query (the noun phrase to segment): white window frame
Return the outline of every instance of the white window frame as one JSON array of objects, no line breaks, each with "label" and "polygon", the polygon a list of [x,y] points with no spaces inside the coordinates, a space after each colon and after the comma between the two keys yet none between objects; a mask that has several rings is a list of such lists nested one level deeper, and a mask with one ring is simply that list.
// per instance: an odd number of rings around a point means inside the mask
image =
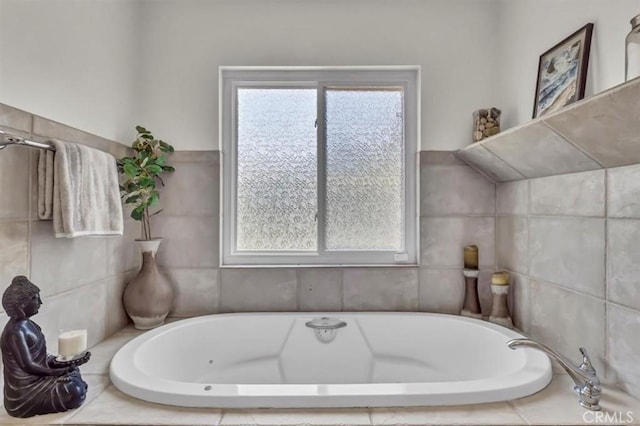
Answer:
[{"label": "white window frame", "polygon": [[[418,185],[417,166],[419,139],[420,95],[420,66],[380,66],[376,67],[219,67],[219,113],[221,152],[221,178],[220,267],[319,266],[414,266],[418,264]],[[299,87],[318,88],[318,111],[324,111],[324,86],[400,86],[404,87],[404,127],[405,237],[405,248],[404,252],[380,251],[330,251],[326,252],[286,251],[237,251],[235,245],[236,172],[237,122],[237,88],[242,87]],[[319,153],[318,162],[318,211],[324,208],[324,181],[320,179],[324,166],[324,154],[320,154],[324,140],[324,125],[322,117],[318,117],[317,124]],[[317,220],[319,246],[323,248],[323,223]]]}]

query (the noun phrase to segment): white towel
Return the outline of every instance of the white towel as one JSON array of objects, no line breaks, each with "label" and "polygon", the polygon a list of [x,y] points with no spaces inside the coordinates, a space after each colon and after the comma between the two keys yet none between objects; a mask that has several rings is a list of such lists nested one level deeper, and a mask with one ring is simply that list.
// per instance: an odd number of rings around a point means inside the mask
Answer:
[{"label": "white towel", "polygon": [[115,158],[110,154],[78,144],[51,140],[56,149],[55,154],[49,151],[40,153],[38,168],[39,197],[38,204],[38,214],[41,219],[53,219],[54,234],[58,238],[69,238],[93,235],[123,235],[123,219],[122,206],[119,193],[119,181]]}]

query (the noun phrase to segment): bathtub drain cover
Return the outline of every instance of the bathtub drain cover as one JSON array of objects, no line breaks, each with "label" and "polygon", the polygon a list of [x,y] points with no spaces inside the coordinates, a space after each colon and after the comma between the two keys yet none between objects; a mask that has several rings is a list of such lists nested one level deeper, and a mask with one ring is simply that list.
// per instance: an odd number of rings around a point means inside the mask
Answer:
[{"label": "bathtub drain cover", "polygon": [[315,329],[315,334],[318,340],[323,343],[328,343],[332,342],[335,338],[337,331],[336,329]]},{"label": "bathtub drain cover", "polygon": [[346,322],[337,319],[326,317],[318,318],[313,320],[306,323],[305,326],[313,329],[318,340],[323,343],[329,343],[334,340],[338,329],[348,326]]}]

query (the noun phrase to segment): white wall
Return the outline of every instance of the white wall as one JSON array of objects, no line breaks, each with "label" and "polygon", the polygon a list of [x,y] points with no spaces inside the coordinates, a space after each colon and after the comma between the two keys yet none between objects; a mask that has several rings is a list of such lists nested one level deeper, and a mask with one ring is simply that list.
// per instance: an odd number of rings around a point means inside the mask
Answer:
[{"label": "white wall", "polygon": [[135,136],[133,111],[135,95],[135,89],[132,70],[137,66],[135,55],[137,50],[136,3],[125,0],[0,0],[0,102],[112,139],[128,142]]},{"label": "white wall", "polygon": [[141,66],[140,122],[180,149],[209,150],[218,148],[218,67],[224,65],[422,65],[422,149],[454,149],[468,145],[471,137],[471,114],[474,109],[493,104],[494,92],[491,88],[497,31],[495,2],[491,0],[231,0],[152,0],[143,2],[142,13],[151,24],[142,32],[143,60]]},{"label": "white wall", "polygon": [[495,90],[499,94],[498,105],[502,107],[502,129],[529,121],[532,116],[538,64],[540,55],[589,22],[594,22],[594,27],[585,98],[624,82],[625,37],[631,28],[629,22],[631,18],[640,13],[640,0],[499,0],[501,45],[496,59],[500,66]]},{"label": "white wall", "polygon": [[2,17],[6,16],[6,12],[4,10],[4,4],[2,0],[0,0],[0,102],[2,102],[2,91],[3,71],[3,67],[2,63],[6,57],[4,49],[4,35],[2,29],[5,19]]},{"label": "white wall", "polygon": [[422,150],[454,150],[470,143],[471,112],[480,107],[497,106],[503,110],[503,129],[530,120],[539,55],[588,21],[595,22],[587,97],[624,81],[624,37],[630,28],[628,20],[640,11],[640,0],[204,0],[0,0],[0,101],[111,139],[127,142],[133,138],[135,124],[143,124],[181,150],[209,150],[218,148],[218,66],[223,65],[422,65]]}]

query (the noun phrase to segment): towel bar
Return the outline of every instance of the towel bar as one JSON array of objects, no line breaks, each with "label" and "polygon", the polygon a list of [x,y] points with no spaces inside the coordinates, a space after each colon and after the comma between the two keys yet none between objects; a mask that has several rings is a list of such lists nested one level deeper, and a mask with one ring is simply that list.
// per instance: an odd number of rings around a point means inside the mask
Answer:
[{"label": "towel bar", "polygon": [[22,137],[10,134],[0,130],[0,150],[4,149],[7,145],[20,145],[44,149],[48,150],[55,151],[55,147],[49,143],[37,142],[26,139]]}]

